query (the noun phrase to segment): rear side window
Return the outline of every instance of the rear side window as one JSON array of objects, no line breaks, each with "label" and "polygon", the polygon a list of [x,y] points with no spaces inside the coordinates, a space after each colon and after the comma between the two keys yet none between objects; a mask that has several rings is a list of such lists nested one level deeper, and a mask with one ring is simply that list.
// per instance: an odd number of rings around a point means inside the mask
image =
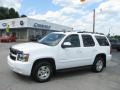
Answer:
[{"label": "rear side window", "polygon": [[95,36],[95,37],[98,42],[100,46],[109,46],[108,39],[107,41],[106,37],[102,36]]},{"label": "rear side window", "polygon": [[90,47],[95,46],[94,40],[93,39],[91,35],[82,35],[82,36],[84,47]]}]

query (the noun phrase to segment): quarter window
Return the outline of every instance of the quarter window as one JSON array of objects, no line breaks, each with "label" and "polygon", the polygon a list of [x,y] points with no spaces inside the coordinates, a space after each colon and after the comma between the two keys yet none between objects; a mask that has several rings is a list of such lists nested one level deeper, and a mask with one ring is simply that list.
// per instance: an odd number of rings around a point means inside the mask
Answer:
[{"label": "quarter window", "polygon": [[71,35],[66,38],[64,42],[70,42],[71,44],[70,48],[71,47],[80,47],[80,43],[79,36],[75,34],[73,35]]},{"label": "quarter window", "polygon": [[88,47],[95,46],[94,40],[93,39],[91,35],[82,35],[82,36],[84,47]]},{"label": "quarter window", "polygon": [[108,39],[107,41],[106,37],[102,36],[95,36],[95,37],[98,42],[100,46],[109,46]]}]

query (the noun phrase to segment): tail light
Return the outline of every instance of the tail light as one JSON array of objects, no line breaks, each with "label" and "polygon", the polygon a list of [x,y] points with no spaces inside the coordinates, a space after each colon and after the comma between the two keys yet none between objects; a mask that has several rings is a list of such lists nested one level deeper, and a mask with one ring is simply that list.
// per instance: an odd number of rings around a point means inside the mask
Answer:
[{"label": "tail light", "polygon": [[112,47],[110,45],[110,55],[112,52]]}]

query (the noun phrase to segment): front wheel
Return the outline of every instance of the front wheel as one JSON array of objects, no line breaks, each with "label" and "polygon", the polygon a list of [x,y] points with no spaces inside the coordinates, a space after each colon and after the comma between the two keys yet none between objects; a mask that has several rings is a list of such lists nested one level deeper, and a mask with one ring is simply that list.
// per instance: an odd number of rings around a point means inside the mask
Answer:
[{"label": "front wheel", "polygon": [[40,62],[40,63],[36,65],[33,69],[32,74],[33,79],[38,82],[44,82],[49,81],[52,75],[52,71],[53,73],[52,68],[52,67],[50,63],[48,62]]},{"label": "front wheel", "polygon": [[104,61],[103,57],[99,56],[97,58],[96,56],[95,62],[94,62],[92,67],[92,71],[97,72],[102,72],[104,68]]}]

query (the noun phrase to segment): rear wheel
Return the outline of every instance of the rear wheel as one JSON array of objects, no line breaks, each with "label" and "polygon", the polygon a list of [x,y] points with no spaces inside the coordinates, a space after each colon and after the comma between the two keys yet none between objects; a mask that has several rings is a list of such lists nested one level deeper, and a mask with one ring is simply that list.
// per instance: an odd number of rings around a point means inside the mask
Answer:
[{"label": "rear wheel", "polygon": [[32,76],[35,81],[40,82],[45,82],[50,80],[53,72],[52,67],[52,65],[48,62],[41,62],[35,66],[34,67],[32,71]]},{"label": "rear wheel", "polygon": [[120,48],[118,48],[117,51],[120,51]]},{"label": "rear wheel", "polygon": [[96,57],[95,61],[92,67],[92,71],[96,72],[100,72],[103,71],[104,67],[104,58],[100,56],[99,56],[97,57]]}]

